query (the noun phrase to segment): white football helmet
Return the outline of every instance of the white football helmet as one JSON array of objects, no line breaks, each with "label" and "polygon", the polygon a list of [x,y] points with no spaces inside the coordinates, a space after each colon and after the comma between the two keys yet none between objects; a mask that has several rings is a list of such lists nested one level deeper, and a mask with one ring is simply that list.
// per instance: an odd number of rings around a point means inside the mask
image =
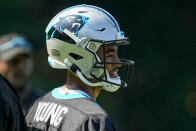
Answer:
[{"label": "white football helmet", "polygon": [[[82,4],[65,9],[59,13],[51,20],[46,29],[46,36],[47,50],[49,55],[48,60],[50,66],[54,68],[63,69],[69,69],[77,76],[86,84],[90,86],[98,86],[102,87],[107,91],[113,92],[117,90],[122,86],[126,87],[128,83],[132,73],[132,69],[134,62],[130,60],[122,60],[120,64],[129,67],[123,75],[127,78],[123,81],[121,77],[114,78],[110,77],[109,73],[105,67],[105,64],[117,64],[115,63],[107,63],[99,58],[96,53],[98,49],[102,46],[117,46],[122,45],[129,44],[128,38],[123,35],[125,34],[121,31],[117,22],[112,15],[103,9],[95,6]],[[97,79],[98,82],[94,83],[85,78]]]}]

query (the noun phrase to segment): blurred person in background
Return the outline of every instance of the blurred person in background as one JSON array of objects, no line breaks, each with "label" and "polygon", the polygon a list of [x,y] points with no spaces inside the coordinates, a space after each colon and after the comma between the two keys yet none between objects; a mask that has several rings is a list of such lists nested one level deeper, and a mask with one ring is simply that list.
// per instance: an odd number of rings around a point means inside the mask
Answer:
[{"label": "blurred person in background", "polygon": [[16,91],[19,96],[23,109],[26,112],[34,101],[42,95],[42,93],[32,88],[31,87],[29,80],[29,78],[32,72],[32,67],[33,65],[31,56],[32,50],[32,45],[22,36],[16,33],[10,33],[2,36],[0,36],[0,72],[12,85]]},{"label": "blurred person in background", "polygon": [[12,86],[0,73],[0,131],[27,131],[26,123],[25,120],[22,107],[21,107],[18,95],[17,94]]},{"label": "blurred person in background", "polygon": [[[121,87],[126,87],[130,79],[134,62],[130,60],[120,60],[118,56],[118,48],[117,46],[129,44],[128,38],[123,35],[125,34],[121,31],[117,22],[113,17],[113,16],[103,9],[95,6],[87,5],[78,5],[65,9],[55,16],[48,25],[46,29],[46,36],[47,50],[49,55],[48,62],[52,68],[63,69],[67,69],[67,79],[64,85],[54,89],[36,101],[30,109],[26,117],[27,125],[31,130],[42,130],[55,131],[59,130],[64,131],[114,131],[116,130],[112,120],[109,116],[96,101],[96,100],[100,93],[101,89],[111,92],[115,92]],[[124,67],[127,67],[121,75],[119,70]]]}]

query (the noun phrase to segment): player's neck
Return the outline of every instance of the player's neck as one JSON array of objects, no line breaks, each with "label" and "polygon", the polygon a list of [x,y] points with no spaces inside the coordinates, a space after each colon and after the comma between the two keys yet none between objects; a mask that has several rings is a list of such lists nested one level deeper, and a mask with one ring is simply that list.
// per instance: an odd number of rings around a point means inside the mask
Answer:
[{"label": "player's neck", "polygon": [[79,78],[72,74],[73,75],[69,75],[69,76],[66,83],[62,88],[63,89],[67,90],[65,89],[76,90],[80,90],[88,94],[92,99],[96,101],[96,99],[98,96],[100,92],[101,88],[97,87],[91,87],[82,82]]},{"label": "player's neck", "polygon": [[64,86],[63,85],[61,89],[66,90],[80,90],[88,94],[92,99],[96,101],[97,98],[100,92],[100,88],[95,88],[97,87],[93,88],[91,87],[80,86],[80,87],[73,84],[69,84],[71,83],[67,84],[67,82]]},{"label": "player's neck", "polygon": [[92,99],[96,101],[96,100],[99,95],[101,89],[98,87],[92,87],[88,86],[82,82],[75,79],[74,80],[70,79],[69,79],[62,88],[64,90],[80,90],[88,94]]}]

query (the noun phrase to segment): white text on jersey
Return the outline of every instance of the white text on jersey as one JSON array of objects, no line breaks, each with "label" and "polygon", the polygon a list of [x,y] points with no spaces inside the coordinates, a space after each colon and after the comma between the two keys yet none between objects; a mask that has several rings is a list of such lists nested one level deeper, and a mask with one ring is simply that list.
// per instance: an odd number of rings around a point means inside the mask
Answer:
[{"label": "white text on jersey", "polygon": [[40,102],[39,101],[38,106],[34,117],[34,121],[42,121],[47,122],[49,119],[50,117],[50,124],[56,126],[58,126],[62,119],[64,115],[68,112],[68,108],[64,106],[55,104],[54,103]]}]

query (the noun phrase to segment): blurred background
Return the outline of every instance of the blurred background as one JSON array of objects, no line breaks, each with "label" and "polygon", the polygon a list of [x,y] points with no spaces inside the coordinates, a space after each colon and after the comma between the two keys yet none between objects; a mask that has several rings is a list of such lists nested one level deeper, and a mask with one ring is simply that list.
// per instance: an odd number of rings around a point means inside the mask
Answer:
[{"label": "blurred background", "polygon": [[60,11],[67,7],[79,4],[89,4],[98,6],[105,9],[109,12],[116,18],[125,34],[129,37],[133,44],[126,48],[120,49],[120,55],[125,58],[134,60],[135,64],[134,77],[130,87],[122,89],[115,93],[110,93],[103,91],[98,99],[98,103],[110,114],[116,126],[118,131],[196,131],[196,42],[196,13],[195,9],[196,5],[196,0],[190,0],[183,1],[173,0],[122,0],[118,1],[110,0],[58,0],[0,0],[0,35],[12,32],[17,32],[23,34],[33,44],[34,48],[33,58],[34,60],[34,73],[31,75],[33,88],[39,88],[46,92],[64,84],[66,74],[64,70],[56,70],[49,67],[47,60],[47,54],[45,42],[45,29],[50,20]]}]

